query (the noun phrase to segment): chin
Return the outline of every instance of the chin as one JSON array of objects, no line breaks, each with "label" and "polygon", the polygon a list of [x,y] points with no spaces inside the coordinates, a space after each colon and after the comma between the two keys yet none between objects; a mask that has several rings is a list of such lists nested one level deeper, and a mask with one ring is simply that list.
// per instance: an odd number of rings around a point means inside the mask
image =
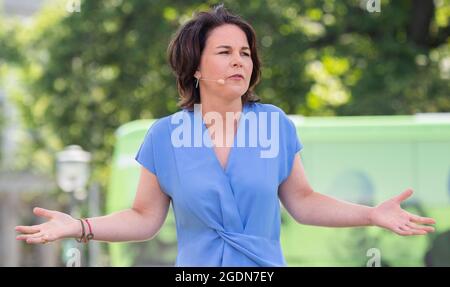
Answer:
[{"label": "chin", "polygon": [[243,95],[244,95],[248,88],[244,88],[236,87],[237,88],[232,88],[226,93],[228,98],[232,99],[239,98]]},{"label": "chin", "polygon": [[235,93],[237,92],[229,93],[225,94],[224,97],[231,101],[241,98],[245,93],[245,91],[241,91],[243,92]]}]

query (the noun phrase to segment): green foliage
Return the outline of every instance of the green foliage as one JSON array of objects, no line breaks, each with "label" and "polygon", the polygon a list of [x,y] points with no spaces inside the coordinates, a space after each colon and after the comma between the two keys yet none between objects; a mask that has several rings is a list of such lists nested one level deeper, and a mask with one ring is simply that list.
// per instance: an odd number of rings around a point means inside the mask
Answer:
[{"label": "green foliage", "polygon": [[[108,166],[114,145],[114,133],[120,125],[135,119],[160,117],[176,111],[177,93],[175,81],[166,60],[166,50],[170,39],[180,25],[189,19],[194,11],[207,9],[220,1],[142,0],[119,0],[87,1],[81,1],[80,12],[67,13],[64,1],[55,1],[27,23],[12,19],[0,18],[0,87],[18,106],[29,136],[23,143],[15,164],[20,168],[32,168],[51,173],[54,166],[54,154],[68,144],[78,144],[93,153],[94,179],[100,181],[105,187],[108,176]],[[358,0],[335,1],[331,0],[229,0],[223,1],[228,9],[240,15],[255,27],[258,37],[258,44],[263,62],[263,78],[256,91],[266,103],[273,103],[288,112],[306,115],[341,115],[412,114],[418,112],[450,112],[449,82],[450,76],[450,49],[449,34],[450,0],[427,1],[381,0],[381,13],[368,13]],[[149,251],[154,255],[157,250],[170,250],[166,258],[160,258],[160,264],[166,264],[173,255],[173,234],[163,232]],[[378,239],[357,233],[354,241],[348,243],[360,246],[370,246]],[[446,234],[430,251],[431,256],[449,241]],[[136,256],[138,262],[144,263],[150,256],[141,251]],[[431,265],[440,265],[438,257]],[[0,109],[0,132],[3,113]],[[431,7],[433,14],[424,12]],[[141,244],[144,251],[148,244]]]},{"label": "green foliage", "polygon": [[[33,21],[32,25],[15,29],[13,33],[0,27],[0,39],[15,39],[14,41],[0,41],[0,59],[14,59],[21,65],[20,78],[23,87],[14,93],[25,123],[30,130],[35,146],[33,156],[40,155],[34,163],[50,168],[52,161],[50,154],[68,144],[77,144],[94,153],[95,177],[105,182],[108,172],[107,168],[114,143],[114,131],[122,124],[140,118],[157,118],[176,111],[177,93],[175,81],[166,60],[166,50],[170,39],[180,25],[189,19],[194,11],[205,9],[219,1],[184,1],[106,0],[102,1],[81,1],[80,12],[69,13],[62,7],[53,6],[42,11]],[[435,13],[429,22],[422,23],[413,13],[413,1],[381,1],[382,13],[368,13],[357,0],[337,1],[252,0],[248,1],[224,1],[227,8],[243,17],[255,27],[263,62],[263,78],[256,91],[266,102],[276,104],[287,112],[309,115],[409,114],[419,112],[450,111],[449,84],[449,50],[448,32],[449,0],[436,1]],[[411,25],[427,25],[428,42],[415,43],[408,35]]]}]

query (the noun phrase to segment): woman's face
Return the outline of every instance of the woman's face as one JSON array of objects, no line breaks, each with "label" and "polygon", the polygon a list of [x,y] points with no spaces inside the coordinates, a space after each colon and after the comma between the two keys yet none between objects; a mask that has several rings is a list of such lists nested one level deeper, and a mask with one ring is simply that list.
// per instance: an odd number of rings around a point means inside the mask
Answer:
[{"label": "woman's face", "polygon": [[[225,97],[231,101],[242,96],[248,89],[251,77],[253,67],[253,63],[251,57],[251,53],[246,35],[238,26],[230,24],[226,24],[213,29],[210,33],[201,56],[200,65],[198,70],[194,75],[198,78],[199,76],[206,81],[200,80],[199,85],[202,96]],[[230,76],[240,74],[242,78]],[[224,79],[222,83],[216,81],[220,79]]]}]

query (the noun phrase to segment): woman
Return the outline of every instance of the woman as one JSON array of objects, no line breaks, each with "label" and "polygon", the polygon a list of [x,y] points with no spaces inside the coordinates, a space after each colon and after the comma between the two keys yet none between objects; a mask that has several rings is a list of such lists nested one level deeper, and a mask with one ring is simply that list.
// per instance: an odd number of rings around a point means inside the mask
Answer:
[{"label": "woman", "polygon": [[200,13],[182,27],[169,45],[169,60],[176,76],[180,97],[181,111],[158,120],[149,130],[136,156],[136,160],[142,165],[138,189],[132,208],[104,216],[81,220],[57,211],[35,208],[35,215],[49,219],[45,223],[33,226],[18,226],[16,230],[23,233],[16,238],[32,244],[49,242],[64,238],[77,238],[81,241],[95,240],[111,242],[148,240],[155,236],[164,222],[171,201],[176,219],[178,250],[176,266],[286,266],[280,244],[280,202],[298,223],[331,227],[378,226],[402,235],[417,235],[432,232],[434,228],[424,224],[434,224],[434,220],[410,214],[400,207],[400,203],[413,194],[410,189],[374,207],[343,202],[314,191],[306,179],[299,152],[303,146],[297,136],[295,126],[282,110],[272,105],[261,104],[253,91],[260,78],[260,67],[254,30],[247,22],[218,6],[213,11]]}]

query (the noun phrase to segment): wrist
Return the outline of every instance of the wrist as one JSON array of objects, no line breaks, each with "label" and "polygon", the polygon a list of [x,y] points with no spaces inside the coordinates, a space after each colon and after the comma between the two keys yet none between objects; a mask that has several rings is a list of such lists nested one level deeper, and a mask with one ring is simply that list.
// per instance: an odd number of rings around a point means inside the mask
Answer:
[{"label": "wrist", "polygon": [[79,239],[82,235],[82,228],[80,220],[74,218],[72,223],[71,224],[71,238]]},{"label": "wrist", "polygon": [[374,214],[376,207],[368,207],[367,212],[367,224],[368,226],[372,226],[376,225],[374,223]]}]

